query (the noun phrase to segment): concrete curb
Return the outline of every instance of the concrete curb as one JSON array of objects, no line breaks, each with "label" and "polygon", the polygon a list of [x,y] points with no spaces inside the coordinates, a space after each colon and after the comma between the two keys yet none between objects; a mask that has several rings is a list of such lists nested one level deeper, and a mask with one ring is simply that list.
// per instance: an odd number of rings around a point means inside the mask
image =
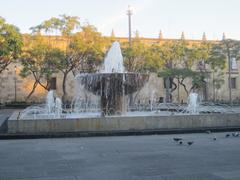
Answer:
[{"label": "concrete curb", "polygon": [[32,139],[53,138],[59,138],[80,137],[94,137],[115,136],[131,136],[152,135],[156,135],[173,134],[177,134],[198,133],[204,133],[208,130],[212,131],[213,132],[221,132],[236,131],[240,131],[240,126],[236,127],[217,127],[205,128],[185,129],[164,129],[144,130],[137,130],[117,131],[105,131],[107,132],[100,131],[96,131],[76,132],[66,132],[38,133],[30,134],[18,133],[13,134],[9,133],[4,133],[0,134],[0,140],[19,139]]}]

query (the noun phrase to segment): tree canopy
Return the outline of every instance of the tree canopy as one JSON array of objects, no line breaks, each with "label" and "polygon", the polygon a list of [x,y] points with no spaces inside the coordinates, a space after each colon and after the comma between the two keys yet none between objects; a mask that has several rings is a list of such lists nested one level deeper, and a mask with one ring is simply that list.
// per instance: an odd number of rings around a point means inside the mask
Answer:
[{"label": "tree canopy", "polygon": [[8,65],[20,56],[23,43],[21,34],[20,34],[19,30],[16,26],[6,23],[6,22],[1,16],[0,18],[0,73],[4,70],[5,70]]}]

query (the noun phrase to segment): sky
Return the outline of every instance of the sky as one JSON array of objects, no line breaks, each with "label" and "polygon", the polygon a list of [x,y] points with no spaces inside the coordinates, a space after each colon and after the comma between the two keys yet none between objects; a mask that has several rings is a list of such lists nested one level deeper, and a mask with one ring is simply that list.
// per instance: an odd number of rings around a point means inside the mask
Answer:
[{"label": "sky", "polygon": [[30,33],[29,27],[35,26],[48,19],[63,14],[74,16],[79,16],[81,24],[88,23],[93,25],[104,35],[109,36],[113,28],[115,36],[128,37],[128,19],[126,12],[129,5],[133,11],[132,20],[132,30],[133,36],[137,30],[142,38],[143,37],[158,38],[160,29],[162,32],[164,38],[180,38],[182,31],[184,31],[185,37],[187,39],[201,39],[204,31],[208,39],[218,40],[222,39],[223,32],[225,33],[227,38],[231,38],[240,40],[240,0],[0,0],[0,15],[9,23],[11,23],[19,27],[22,33]]}]

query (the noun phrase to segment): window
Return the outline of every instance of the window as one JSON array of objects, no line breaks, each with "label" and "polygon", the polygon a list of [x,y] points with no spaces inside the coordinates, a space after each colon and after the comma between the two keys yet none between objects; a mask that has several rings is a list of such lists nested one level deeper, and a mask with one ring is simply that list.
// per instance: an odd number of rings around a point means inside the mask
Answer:
[{"label": "window", "polygon": [[231,78],[231,87],[232,89],[236,89],[236,78]]},{"label": "window", "polygon": [[236,58],[232,58],[231,61],[231,69],[233,70],[237,70],[237,63]]},{"label": "window", "polygon": [[52,77],[50,81],[50,89],[52,90],[56,90],[56,77]]}]

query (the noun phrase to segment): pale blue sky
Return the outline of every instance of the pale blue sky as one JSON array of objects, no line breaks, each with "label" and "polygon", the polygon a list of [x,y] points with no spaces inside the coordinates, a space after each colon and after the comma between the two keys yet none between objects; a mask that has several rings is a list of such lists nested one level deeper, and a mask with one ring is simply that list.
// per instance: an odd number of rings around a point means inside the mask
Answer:
[{"label": "pale blue sky", "polygon": [[80,17],[82,23],[87,22],[96,26],[99,31],[103,33],[103,35],[110,35],[113,28],[116,36],[128,36],[128,25],[126,11],[129,4],[133,8],[132,25],[133,32],[137,30],[139,31],[140,36],[149,37],[158,37],[159,30],[162,30],[164,38],[179,38],[183,30],[186,38],[195,39],[201,39],[203,32],[206,32],[207,38],[210,39],[221,39],[223,31],[228,38],[240,39],[240,0],[0,0],[0,16],[4,17],[9,23],[12,23],[19,27],[22,33],[28,33],[30,27],[41,23],[42,21],[54,16],[58,16],[60,14],[65,14]]}]

